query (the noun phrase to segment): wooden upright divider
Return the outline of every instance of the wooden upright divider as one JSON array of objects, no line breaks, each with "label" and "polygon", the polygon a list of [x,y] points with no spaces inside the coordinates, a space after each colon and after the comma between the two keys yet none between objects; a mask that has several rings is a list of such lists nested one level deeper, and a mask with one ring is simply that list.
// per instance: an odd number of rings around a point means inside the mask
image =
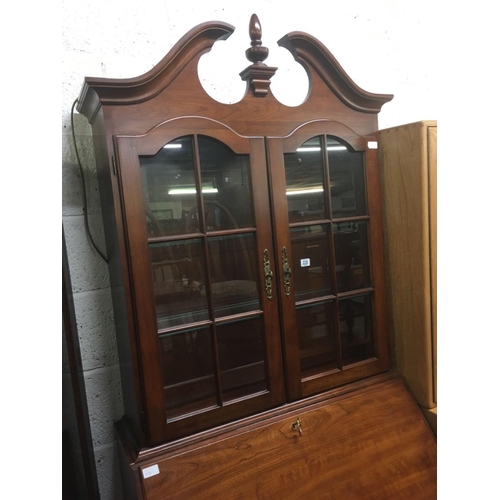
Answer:
[{"label": "wooden upright divider", "polygon": [[386,246],[386,259],[388,280],[389,308],[393,366],[402,373],[433,428],[437,433],[437,234],[437,121],[421,121],[379,131],[379,163],[382,171]]}]

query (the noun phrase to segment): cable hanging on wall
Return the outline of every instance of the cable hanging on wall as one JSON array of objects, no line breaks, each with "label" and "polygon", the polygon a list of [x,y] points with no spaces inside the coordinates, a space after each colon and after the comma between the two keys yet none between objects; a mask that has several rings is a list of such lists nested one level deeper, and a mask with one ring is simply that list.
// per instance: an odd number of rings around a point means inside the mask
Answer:
[{"label": "cable hanging on wall", "polygon": [[73,141],[77,159],[78,165],[81,173],[83,188],[83,192],[84,208],[83,206],[85,225],[86,231],[90,239],[92,244],[96,250],[103,260],[107,263],[109,262],[106,256],[98,247],[94,240],[90,229],[88,217],[88,207],[86,186],[85,181],[85,177],[77,146],[74,125],[74,111],[75,107],[78,102],[78,99],[76,99],[73,104],[71,110],[71,126]]}]

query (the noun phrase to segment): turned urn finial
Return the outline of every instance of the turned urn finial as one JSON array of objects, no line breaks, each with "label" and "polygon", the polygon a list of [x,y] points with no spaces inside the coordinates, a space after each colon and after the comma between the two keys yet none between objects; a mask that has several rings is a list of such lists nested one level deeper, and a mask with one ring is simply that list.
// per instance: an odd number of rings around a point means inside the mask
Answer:
[{"label": "turned urn finial", "polygon": [[251,47],[245,51],[247,59],[251,62],[255,64],[261,64],[268,57],[269,49],[266,47],[262,46],[262,42],[261,40],[262,34],[262,30],[259,19],[255,13],[251,17],[249,25],[249,33],[251,41]]},{"label": "turned urn finial", "polygon": [[262,30],[260,22],[256,14],[252,14],[249,25],[249,34],[251,41],[251,47],[247,49],[245,53],[247,58],[252,64],[240,73],[242,80],[247,81],[250,88],[251,88],[255,97],[264,97],[269,93],[270,79],[275,73],[277,68],[273,67],[269,67],[262,62],[268,57],[269,50],[261,44]]}]

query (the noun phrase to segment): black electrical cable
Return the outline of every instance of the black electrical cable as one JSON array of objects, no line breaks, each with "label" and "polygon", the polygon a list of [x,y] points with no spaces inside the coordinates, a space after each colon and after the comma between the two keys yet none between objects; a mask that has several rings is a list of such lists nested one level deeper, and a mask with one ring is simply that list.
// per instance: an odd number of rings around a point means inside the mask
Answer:
[{"label": "black electrical cable", "polygon": [[109,262],[107,258],[103,252],[99,249],[94,240],[91,233],[88,218],[88,205],[87,200],[85,178],[83,168],[80,159],[77,146],[74,128],[74,122],[73,118],[74,114],[74,109],[79,99],[76,99],[73,104],[71,110],[71,124],[72,134],[77,160],[80,170],[83,184],[84,212],[85,227],[92,244],[98,253],[107,264]]}]

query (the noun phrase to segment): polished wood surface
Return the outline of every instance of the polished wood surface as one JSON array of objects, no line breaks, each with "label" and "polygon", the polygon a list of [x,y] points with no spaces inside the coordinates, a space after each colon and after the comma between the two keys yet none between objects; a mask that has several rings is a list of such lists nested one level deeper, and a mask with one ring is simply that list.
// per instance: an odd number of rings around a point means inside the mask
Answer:
[{"label": "polished wood surface", "polygon": [[437,254],[437,232],[436,195],[437,173],[436,157],[437,123],[433,120],[400,126],[380,131],[379,151],[383,180],[386,239],[386,254],[390,295],[391,329],[394,365],[405,377],[419,404],[427,408],[434,408],[437,403],[436,381],[437,377],[437,328],[436,324],[437,304],[437,278],[436,274]]},{"label": "polished wood surface", "polygon": [[[120,136],[115,138],[118,164],[120,168],[121,191],[123,202],[123,212],[127,222],[128,249],[130,256],[129,267],[134,285],[131,293],[134,304],[144,382],[145,407],[149,430],[148,445],[159,444],[177,437],[192,433],[284,403],[285,399],[281,355],[281,343],[276,295],[269,301],[265,295],[265,286],[259,286],[265,330],[266,367],[268,381],[266,388],[253,396],[224,406],[222,402],[220,370],[215,371],[218,396],[208,412],[190,411],[182,418],[166,423],[165,412],[165,384],[162,375],[162,360],[158,347],[158,335],[153,283],[151,279],[151,265],[148,243],[146,219],[144,215],[144,199],[138,155],[154,154],[166,143],[178,135],[196,130],[223,141],[239,153],[250,154],[252,204],[254,208],[255,228],[259,254],[266,248],[273,249],[266,170],[266,159],[263,138],[246,139],[239,136],[226,126],[197,118],[184,118],[173,123],[164,123],[149,133],[138,137]],[[200,241],[208,238],[204,219],[205,211],[201,209],[200,230],[197,234]],[[220,367],[219,354],[214,344],[212,351],[215,366]],[[210,318],[214,317],[212,304]],[[162,240],[156,237],[155,242]],[[209,261],[207,254],[204,260]]]},{"label": "polished wood surface", "polygon": [[[300,106],[286,107],[273,96],[271,80],[275,70],[264,65],[268,49],[261,44],[262,28],[256,16],[251,16],[248,58],[252,64],[239,74],[248,83],[246,95],[234,105],[217,102],[206,93],[198,77],[198,60],[219,40],[227,38],[235,28],[225,23],[205,23],[188,32],[161,62],[143,76],[126,79],[85,78],[78,109],[92,122],[111,271],[124,391],[125,415],[117,426],[126,497],[150,499],[243,498],[294,498],[425,499],[436,498],[436,441],[402,378],[389,371],[387,303],[385,289],[381,180],[376,151],[370,142],[377,140],[379,110],[393,96],[366,92],[358,87],[321,43],[303,32],[290,33],[279,41],[306,70],[310,86],[308,96]],[[308,202],[290,218],[285,156],[309,141],[319,146],[321,162],[309,161],[318,175],[309,176],[294,164],[292,188],[313,187],[324,193]],[[242,309],[218,314],[219,303],[234,304],[240,299],[216,296],[217,285],[241,281],[252,284],[251,297]],[[237,184],[247,192],[229,204],[239,215],[235,217],[222,201],[234,169],[244,181]],[[329,325],[301,336],[298,331],[299,310],[318,311],[313,321]],[[222,251],[220,246],[237,238],[253,241],[241,255],[241,264],[260,271],[239,272],[235,249]],[[211,153],[209,175],[201,141],[221,143],[232,150],[231,161]],[[182,160],[154,160],[172,142],[191,144]],[[340,160],[336,171],[333,150],[339,146],[358,160],[354,169],[350,161]],[[170,188],[188,187],[190,198],[184,202],[168,199]],[[337,283],[354,265],[362,267],[362,280],[350,275],[343,289]],[[349,350],[356,313],[361,348]],[[321,269],[321,280],[310,269],[300,275],[300,258]],[[153,212],[157,203],[173,214],[159,223]],[[192,292],[188,303],[175,306],[177,292]],[[196,278],[171,266],[198,266]],[[293,269],[287,289],[285,258]],[[306,354],[313,360],[302,371],[301,364]],[[217,197],[204,196],[206,182]],[[300,319],[307,329],[311,315],[304,314]],[[189,241],[197,243],[197,251],[187,250]],[[237,169],[234,155],[245,155]],[[321,225],[322,238],[312,228]],[[308,295],[296,299],[295,290]],[[189,171],[191,181],[180,180]]]},{"label": "polished wood surface", "polygon": [[[86,115],[91,123],[101,104],[112,105],[133,104],[151,100],[174,83],[181,73],[183,80],[194,60],[196,69],[199,58],[211,49],[215,41],[227,39],[234,32],[234,27],[224,22],[207,22],[197,26],[184,35],[162,60],[148,72],[138,77],[123,79],[95,78],[86,77],[81,93],[77,110]],[[288,50],[296,60],[311,72],[318,75],[328,88],[328,94],[334,93],[337,100],[341,100],[349,109],[374,114],[378,113],[383,105],[394,98],[388,94],[376,94],[365,91],[355,84],[328,49],[318,40],[304,32],[293,32],[282,37],[278,44]],[[191,87],[195,85],[204,92],[199,82],[197,74],[193,73],[194,79],[183,81]],[[273,95],[270,91],[262,93],[266,97]],[[250,84],[247,91],[253,95],[253,89]],[[273,108],[279,102],[273,99]],[[251,32],[251,39],[255,38],[255,32]],[[265,117],[255,117],[259,122]],[[361,119],[360,124],[367,120]]]},{"label": "polished wood surface", "polygon": [[[234,27],[220,22],[205,23],[188,32],[160,63],[145,75],[127,79],[85,78],[77,109],[86,115],[93,127],[103,209],[109,214],[105,223],[116,312],[126,416],[131,423],[134,449],[143,450],[193,435],[284,404],[380,373],[389,368],[381,219],[381,204],[376,153],[367,146],[376,139],[380,106],[392,99],[390,95],[372,94],[357,87],[323,45],[305,33],[291,33],[280,41],[306,69],[310,84],[309,95],[300,106],[285,106],[274,97],[269,83],[274,70],[263,63],[268,50],[261,45],[261,27],[255,15],[250,22],[250,60],[253,64],[239,75],[249,83],[243,100],[233,104],[218,103],[205,92],[197,76],[200,57],[232,32]],[[337,139],[362,158],[366,187],[355,196],[367,197],[362,210],[367,229],[370,286],[337,295],[336,289],[329,294],[335,355],[340,361],[343,351],[337,300],[356,294],[370,297],[371,310],[362,321],[373,323],[370,349],[345,364],[302,378],[294,299],[284,291],[283,248],[287,249],[289,262],[293,264],[283,156],[316,136],[324,142]],[[243,312],[217,318],[212,282],[210,237],[222,238],[249,234],[257,241],[251,264],[261,270],[254,281],[261,305],[249,312],[262,319],[266,386],[231,401],[224,400],[224,353],[219,352],[218,334],[228,336],[222,323],[231,324],[237,337]],[[162,233],[160,225],[150,223],[149,184],[142,184],[149,173],[141,172],[143,157],[155,157],[163,147],[188,135],[193,146],[193,205],[181,207],[196,227]],[[243,227],[219,227],[215,235],[207,226],[209,204],[202,191],[203,161],[198,138],[203,137],[226,144],[235,154],[249,157],[249,203],[239,199],[236,208],[254,213]],[[189,238],[201,243],[197,258],[204,267],[199,298],[207,303],[205,318],[187,319],[189,306],[184,307],[182,324],[159,324],[165,316],[156,305],[169,308],[174,287],[155,288],[154,275],[166,261],[169,266],[173,260],[166,254],[157,260],[154,245],[185,247]],[[182,343],[186,352],[189,344],[191,373],[180,381],[171,376],[173,343]],[[331,197],[325,194],[330,268],[328,272],[333,282],[336,278],[333,225],[353,218],[333,216]],[[266,250],[273,275],[273,296],[267,296],[261,262]],[[203,387],[213,373],[215,388],[206,400],[193,402],[200,394],[206,396]],[[213,368],[197,375],[197,361],[209,355]],[[193,399],[186,398],[173,409],[172,400],[189,393],[188,386],[194,389]],[[197,342],[198,331],[210,331],[210,343]],[[178,215],[165,225],[182,222],[184,215]],[[255,374],[259,363],[253,363],[245,372]],[[325,191],[331,187],[325,166]],[[150,184],[163,189],[163,200],[169,194],[167,187]],[[177,289],[185,286],[178,276]],[[186,284],[191,286],[192,280],[185,276]],[[171,164],[162,165],[170,172]]]},{"label": "polished wood surface", "polygon": [[[424,500],[436,498],[436,442],[418,407],[401,380],[396,377],[335,399],[299,409],[268,424],[264,423],[247,431],[242,427],[231,435],[199,443],[188,450],[183,449],[173,452],[168,456],[138,466],[136,473],[140,478],[145,499],[150,500],[219,498],[230,499],[304,499],[309,495],[327,499],[407,499]],[[160,473],[144,479],[142,470],[157,464]],[[301,421],[302,436],[290,427],[298,417]]]}]

